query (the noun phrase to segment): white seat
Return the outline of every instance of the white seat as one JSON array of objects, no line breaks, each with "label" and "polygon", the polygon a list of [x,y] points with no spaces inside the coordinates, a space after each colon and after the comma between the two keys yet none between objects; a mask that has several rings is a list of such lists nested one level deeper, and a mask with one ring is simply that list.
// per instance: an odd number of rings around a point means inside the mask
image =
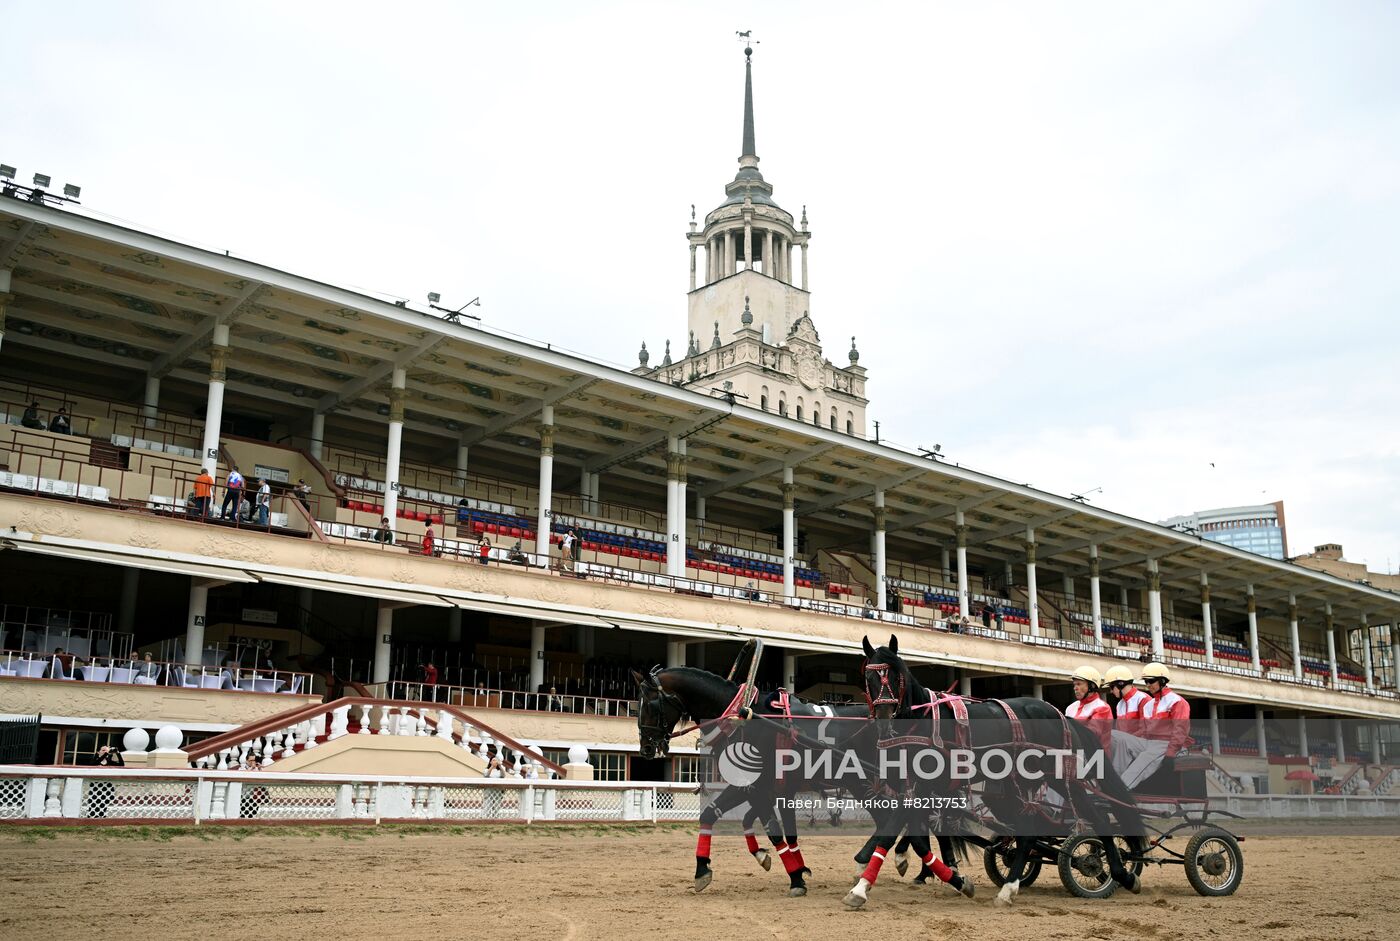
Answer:
[{"label": "white seat", "polygon": [[239,690],[248,691],[257,691],[257,684],[262,681],[255,676],[249,676],[239,680],[237,685]]},{"label": "white seat", "polygon": [[221,688],[224,682],[224,677],[221,673],[212,675],[206,674],[199,677],[198,687],[208,689],[217,689]]},{"label": "white seat", "polygon": [[0,667],[0,676],[15,676],[17,672],[13,669],[7,669],[3,667]]},{"label": "white seat", "polygon": [[[304,680],[304,675],[294,675],[291,688],[287,692],[291,694],[297,694],[301,692]],[[285,682],[278,680],[278,688]]]},{"label": "white seat", "polygon": [[42,677],[47,667],[47,663],[42,660],[16,661],[16,676],[37,678]]},{"label": "white seat", "polygon": [[89,682],[107,682],[112,668],[89,665],[81,668],[82,680]]},{"label": "white seat", "polygon": [[122,668],[112,667],[108,677],[108,682],[115,683],[128,684],[132,683],[138,670],[131,668]]},{"label": "white seat", "polygon": [[144,685],[153,686],[157,685],[156,679],[153,677],[145,675],[137,675],[133,681],[135,685]]}]

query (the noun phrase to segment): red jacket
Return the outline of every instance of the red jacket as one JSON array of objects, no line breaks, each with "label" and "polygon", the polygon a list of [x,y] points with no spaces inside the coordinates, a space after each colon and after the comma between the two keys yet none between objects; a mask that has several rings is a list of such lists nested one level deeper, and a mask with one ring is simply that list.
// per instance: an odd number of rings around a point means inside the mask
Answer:
[{"label": "red jacket", "polygon": [[1082,699],[1074,702],[1067,706],[1065,713],[1069,718],[1077,720],[1087,725],[1098,737],[1105,751],[1110,751],[1113,723],[1113,714],[1107,703],[1095,692],[1090,692]]},{"label": "red jacket", "polygon": [[1190,707],[1186,700],[1174,691],[1164,687],[1154,696],[1149,696],[1142,709],[1142,736],[1149,739],[1164,740],[1168,742],[1166,754],[1170,757],[1175,755],[1191,742],[1190,731]]},{"label": "red jacket", "polygon": [[1116,707],[1116,729],[1134,735],[1142,735],[1142,710],[1149,698],[1147,694],[1140,689],[1132,688],[1131,692],[1126,696],[1120,699]]}]

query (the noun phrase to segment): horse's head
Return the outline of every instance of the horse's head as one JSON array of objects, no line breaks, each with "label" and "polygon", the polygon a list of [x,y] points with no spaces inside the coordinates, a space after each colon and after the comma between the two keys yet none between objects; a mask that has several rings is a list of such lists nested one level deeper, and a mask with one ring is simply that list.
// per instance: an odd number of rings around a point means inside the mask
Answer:
[{"label": "horse's head", "polygon": [[639,689],[638,712],[638,725],[640,750],[640,758],[648,760],[668,755],[671,733],[686,710],[675,694],[664,689],[659,665],[646,676],[634,670],[630,672]]},{"label": "horse's head", "polygon": [[903,660],[899,657],[897,637],[891,635],[888,646],[873,647],[868,638],[863,638],[865,657],[863,665],[863,688],[871,717],[879,722],[882,734],[888,734],[890,721],[899,716],[907,716],[909,712],[908,698],[909,680],[908,670]]}]

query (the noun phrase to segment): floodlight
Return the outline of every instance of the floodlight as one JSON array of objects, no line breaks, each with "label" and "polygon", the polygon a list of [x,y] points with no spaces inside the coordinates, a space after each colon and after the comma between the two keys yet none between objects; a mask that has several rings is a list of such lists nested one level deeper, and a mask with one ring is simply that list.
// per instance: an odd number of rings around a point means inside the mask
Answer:
[{"label": "floodlight", "polygon": [[39,188],[48,188],[51,184],[51,177],[47,175],[36,173],[33,177],[33,186]]},{"label": "floodlight", "polygon": [[435,304],[440,302],[442,296],[437,292],[430,292],[427,296],[430,304]]},{"label": "floodlight", "polygon": [[17,169],[12,166],[0,164],[0,178],[9,179],[14,179]]},{"label": "floodlight", "polygon": [[81,187],[71,184],[65,184],[64,189],[64,195],[69,198],[76,199],[80,196],[81,191]]}]

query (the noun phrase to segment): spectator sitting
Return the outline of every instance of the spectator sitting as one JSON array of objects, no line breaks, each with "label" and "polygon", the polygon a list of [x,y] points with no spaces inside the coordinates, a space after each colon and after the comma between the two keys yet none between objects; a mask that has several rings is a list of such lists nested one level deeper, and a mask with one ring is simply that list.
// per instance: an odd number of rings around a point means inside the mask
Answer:
[{"label": "spectator sitting", "polygon": [[64,673],[71,676],[74,659],[73,655],[66,652],[62,646],[54,648],[53,657],[59,661],[62,667]]},{"label": "spectator sitting", "polygon": [[65,434],[71,434],[71,423],[64,407],[60,407],[57,412],[50,421],[48,430],[54,433]]},{"label": "spectator sitting", "polygon": [[556,687],[552,686],[548,690],[547,711],[556,712],[564,712],[564,707],[561,698],[558,696]]},{"label": "spectator sitting", "polygon": [[868,596],[864,598],[864,604],[862,612],[862,617],[869,619],[875,619],[874,607],[871,600]]},{"label": "spectator sitting", "polygon": [[509,551],[508,560],[513,563],[522,564],[528,564],[528,557],[523,553],[521,540],[517,540]]},{"label": "spectator sitting", "polygon": [[379,543],[386,544],[392,544],[394,541],[394,535],[392,530],[389,525],[389,521],[387,517],[381,518],[381,526],[374,534],[373,540]]},{"label": "spectator sitting", "polygon": [[23,427],[41,430],[45,430],[45,424],[39,417],[39,403],[35,400],[24,412],[21,419],[21,424]]},{"label": "spectator sitting", "polygon": [[199,515],[199,511],[200,503],[194,491],[190,491],[187,495],[184,507],[186,517],[193,517]]},{"label": "spectator sitting", "polygon": [[762,597],[760,592],[757,590],[755,582],[750,579],[747,583],[747,588],[745,596],[748,600],[755,601],[760,601]]}]

